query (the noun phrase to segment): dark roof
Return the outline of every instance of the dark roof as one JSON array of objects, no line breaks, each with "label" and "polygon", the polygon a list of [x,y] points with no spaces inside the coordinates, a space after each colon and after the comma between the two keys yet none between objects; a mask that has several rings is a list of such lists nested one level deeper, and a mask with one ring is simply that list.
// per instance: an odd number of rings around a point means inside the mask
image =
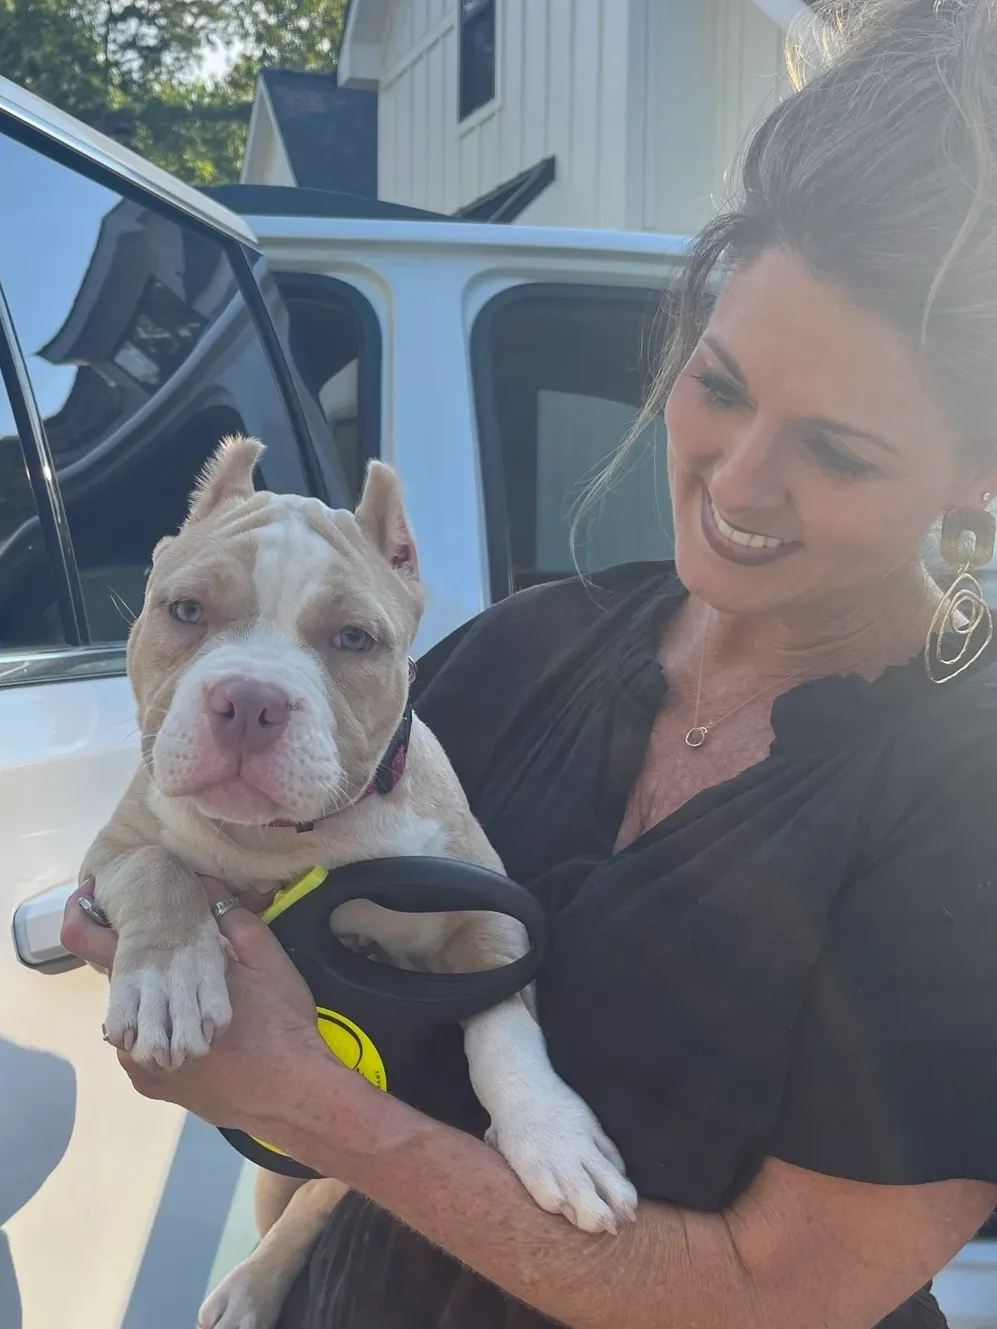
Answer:
[{"label": "dark roof", "polygon": [[326,189],[373,198],[377,196],[377,91],[338,87],[336,74],[264,68],[260,77],[266,87],[297,184],[304,188]]},{"label": "dark roof", "polygon": [[501,222],[510,223],[554,181],[556,174],[556,157],[549,156],[456,211],[454,217],[464,220]]},{"label": "dark roof", "polygon": [[411,220],[432,221],[453,220],[445,215],[392,203],[365,196],[359,196],[342,192],[294,187],[252,184],[230,184],[202,187],[202,191],[222,205],[243,216],[350,217],[377,220]]}]

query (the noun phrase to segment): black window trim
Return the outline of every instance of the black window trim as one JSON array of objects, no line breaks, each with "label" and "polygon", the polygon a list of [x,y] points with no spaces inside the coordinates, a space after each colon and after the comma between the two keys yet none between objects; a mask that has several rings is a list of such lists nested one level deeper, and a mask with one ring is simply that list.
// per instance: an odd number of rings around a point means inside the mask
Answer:
[{"label": "black window trim", "polygon": [[89,644],[89,633],[85,606],[67,519],[43,422],[34,394],[29,373],[4,290],[0,284],[0,372],[9,400],[15,428],[28,474],[56,593],[56,602],[63,634],[70,648]]},{"label": "black window trim", "polygon": [[357,384],[360,453],[364,471],[371,460],[380,458],[382,451],[383,371],[383,338],[380,320],[374,307],[364,294],[348,282],[328,275],[305,272],[280,271],[274,275],[280,289],[326,291],[347,303],[358,319],[361,333],[361,353],[359,357]]},{"label": "black window trim", "polygon": [[598,299],[630,300],[647,308],[650,296],[662,303],[666,297],[668,288],[658,289],[650,285],[565,282],[520,282],[505,289],[487,301],[475,317],[470,336],[470,360],[478,439],[478,449],[485,522],[485,543],[488,566],[490,596],[493,603],[514,594],[515,585],[502,445],[498,424],[497,406],[491,364],[491,342],[495,321],[509,305],[527,302],[548,303],[553,300],[568,302],[591,302]]},{"label": "black window trim", "polygon": [[[463,126],[468,120],[496,102],[498,95],[499,27],[498,0],[473,0],[474,7],[469,13],[465,13],[463,0],[458,0],[458,125]],[[492,92],[489,98],[475,106],[465,109],[464,29],[467,24],[477,18],[481,11],[490,7],[492,11],[493,35]]]}]

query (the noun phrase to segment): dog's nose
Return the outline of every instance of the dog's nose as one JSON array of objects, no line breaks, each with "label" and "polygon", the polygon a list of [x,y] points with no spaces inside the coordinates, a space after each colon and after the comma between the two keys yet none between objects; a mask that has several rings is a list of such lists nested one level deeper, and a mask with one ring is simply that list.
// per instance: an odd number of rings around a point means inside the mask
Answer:
[{"label": "dog's nose", "polygon": [[286,727],[291,707],[288,698],[281,690],[273,686],[241,679],[227,679],[215,684],[207,694],[207,703],[212,729],[220,745],[231,750],[238,750],[257,755],[272,746]]}]

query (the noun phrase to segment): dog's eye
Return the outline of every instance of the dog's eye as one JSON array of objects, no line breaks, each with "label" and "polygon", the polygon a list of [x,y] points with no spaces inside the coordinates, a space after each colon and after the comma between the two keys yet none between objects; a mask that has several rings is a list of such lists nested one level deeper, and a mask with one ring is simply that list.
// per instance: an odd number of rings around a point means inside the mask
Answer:
[{"label": "dog's eye", "polygon": [[198,601],[191,599],[180,599],[170,603],[168,608],[172,617],[183,624],[195,624],[201,621],[203,614],[203,607]]},{"label": "dog's eye", "polygon": [[368,651],[374,644],[374,639],[366,630],[355,626],[349,625],[340,630],[333,639],[333,646],[338,649],[355,652],[361,652]]}]

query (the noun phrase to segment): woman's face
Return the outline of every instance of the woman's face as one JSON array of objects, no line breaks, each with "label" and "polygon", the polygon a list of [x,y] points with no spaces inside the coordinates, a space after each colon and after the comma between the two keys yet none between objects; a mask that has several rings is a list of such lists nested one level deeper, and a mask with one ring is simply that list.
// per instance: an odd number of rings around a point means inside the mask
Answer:
[{"label": "woman's face", "polygon": [[912,566],[927,529],[946,506],[979,506],[982,490],[997,485],[969,464],[925,385],[916,357],[888,325],[858,308],[787,253],[771,250],[729,279],[703,337],[671,392],[666,409],[678,573],[687,587],[719,611],[739,615],[791,615],[804,607],[843,610],[860,603],[896,570]]}]

